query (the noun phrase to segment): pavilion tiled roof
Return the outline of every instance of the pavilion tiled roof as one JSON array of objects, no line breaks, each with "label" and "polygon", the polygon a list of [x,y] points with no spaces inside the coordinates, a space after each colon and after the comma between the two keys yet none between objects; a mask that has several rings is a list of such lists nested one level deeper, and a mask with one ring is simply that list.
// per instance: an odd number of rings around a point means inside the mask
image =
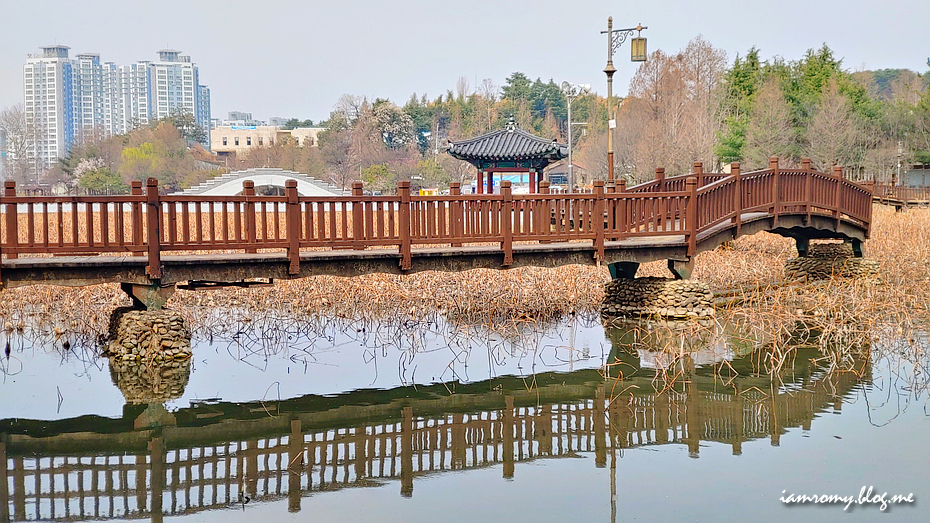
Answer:
[{"label": "pavilion tiled roof", "polygon": [[469,162],[480,161],[516,161],[538,159],[546,159],[554,161],[566,158],[568,154],[567,146],[559,143],[536,136],[520,129],[512,121],[505,128],[493,131],[477,137],[457,142],[450,142],[448,149],[449,154],[456,158]]}]

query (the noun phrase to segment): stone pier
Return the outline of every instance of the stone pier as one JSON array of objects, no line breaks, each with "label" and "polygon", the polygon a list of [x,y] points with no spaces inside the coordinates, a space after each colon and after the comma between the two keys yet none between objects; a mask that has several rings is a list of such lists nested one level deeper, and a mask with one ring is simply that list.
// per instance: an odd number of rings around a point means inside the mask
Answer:
[{"label": "stone pier", "polygon": [[814,280],[827,279],[834,276],[849,278],[867,278],[877,275],[880,262],[862,257],[862,250],[852,243],[819,243],[802,245],[799,243],[799,257],[787,260],[785,264],[785,278],[791,280]]},{"label": "stone pier", "polygon": [[637,317],[658,317],[674,319],[708,318],[714,316],[713,296],[707,284],[692,280],[650,277],[640,278],[619,278],[606,283],[601,313],[606,316]]},{"label": "stone pier", "polygon": [[157,404],[181,397],[188,382],[191,368],[191,336],[181,316],[175,312],[162,310],[141,311],[126,307],[115,310],[111,316],[106,351],[109,360],[111,377],[114,384],[119,388],[128,404]]}]

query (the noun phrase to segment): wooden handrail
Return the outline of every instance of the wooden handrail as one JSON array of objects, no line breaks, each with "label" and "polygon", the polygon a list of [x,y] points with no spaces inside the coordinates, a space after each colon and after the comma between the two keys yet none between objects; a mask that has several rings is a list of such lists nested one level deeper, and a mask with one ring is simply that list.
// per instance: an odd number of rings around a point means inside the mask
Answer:
[{"label": "wooden handrail", "polygon": [[298,196],[295,184],[288,183],[284,196],[258,196],[247,180],[239,196],[160,195],[156,179],[132,183],[132,194],[117,196],[16,196],[16,185],[8,180],[0,199],[4,230],[0,242],[2,258],[11,259],[23,254],[85,255],[107,253],[148,254],[147,275],[155,281],[161,278],[161,256],[166,252],[232,250],[285,249],[289,275],[300,273],[300,249],[397,247],[401,270],[410,270],[413,245],[449,245],[457,247],[467,243],[499,243],[505,267],[513,263],[514,242],[590,241],[597,259],[604,260],[606,243],[637,237],[685,236],[688,255],[696,253],[699,235],[728,221],[740,233],[745,212],[767,212],[775,219],[797,213],[809,223],[813,215],[822,215],[869,230],[872,197],[891,193],[910,196],[906,188],[881,186],[865,187],[843,178],[841,168],[828,174],[812,171],[809,160],[802,160],[802,169],[781,169],[773,157],[768,169],[742,173],[738,163],[731,164],[731,173],[704,173],[701,164],[695,163],[695,174],[667,178],[663,169],[657,169],[656,180],[627,189],[622,179],[612,188],[597,180],[591,194],[551,194],[547,182],[541,182],[539,194],[515,195],[504,183],[500,194],[463,195],[454,183],[448,195],[432,196],[411,195],[409,182],[399,182],[396,195],[365,195],[361,183],[353,184],[351,195],[327,197]]}]

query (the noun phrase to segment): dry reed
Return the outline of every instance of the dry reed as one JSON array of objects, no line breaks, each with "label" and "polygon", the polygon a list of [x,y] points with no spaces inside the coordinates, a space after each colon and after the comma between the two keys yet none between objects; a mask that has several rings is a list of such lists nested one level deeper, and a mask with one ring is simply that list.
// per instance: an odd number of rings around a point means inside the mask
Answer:
[{"label": "dry reed", "polygon": [[[521,268],[504,271],[478,270],[459,273],[424,272],[403,276],[376,274],[358,278],[318,277],[278,282],[271,288],[231,289],[198,293],[179,291],[168,305],[183,314],[193,332],[206,336],[223,329],[230,322],[261,324],[266,328],[288,322],[318,323],[329,318],[348,323],[371,323],[381,321],[428,323],[441,316],[455,327],[481,325],[493,332],[516,334],[538,329],[573,313],[589,319],[596,316],[608,276],[605,267],[565,266],[553,269]],[[881,262],[879,280],[850,280],[838,278],[787,287],[781,284],[784,262],[796,254],[791,240],[765,233],[745,237],[697,257],[693,277],[708,283],[714,291],[742,288],[739,305],[718,312],[718,324],[740,324],[748,339],[764,340],[773,366],[789,359],[792,345],[812,344],[822,348],[834,346],[867,346],[878,337],[916,338],[913,333],[930,325],[930,279],[925,262],[930,258],[930,210],[918,209],[897,213],[886,207],[875,206],[872,237],[866,244],[866,255]],[[89,339],[106,331],[109,310],[129,303],[114,284],[75,289],[39,286],[0,291],[0,318],[8,330],[28,323],[36,333],[86,333]],[[667,276],[663,262],[644,264],[639,275]]]}]

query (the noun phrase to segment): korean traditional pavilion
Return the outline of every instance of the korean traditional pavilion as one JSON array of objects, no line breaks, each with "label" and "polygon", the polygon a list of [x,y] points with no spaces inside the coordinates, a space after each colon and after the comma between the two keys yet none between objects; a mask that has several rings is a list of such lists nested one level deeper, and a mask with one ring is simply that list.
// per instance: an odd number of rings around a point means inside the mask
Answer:
[{"label": "korean traditional pavilion", "polygon": [[[450,142],[447,151],[453,157],[471,163],[478,169],[477,186],[477,193],[492,193],[494,185],[493,180],[494,173],[530,173],[529,191],[534,194],[537,190],[538,182],[542,181],[543,171],[550,163],[566,158],[568,154],[568,146],[536,136],[517,127],[512,118],[505,128],[493,131],[477,137],[457,142]],[[487,183],[485,192],[485,172],[487,176]]]}]

